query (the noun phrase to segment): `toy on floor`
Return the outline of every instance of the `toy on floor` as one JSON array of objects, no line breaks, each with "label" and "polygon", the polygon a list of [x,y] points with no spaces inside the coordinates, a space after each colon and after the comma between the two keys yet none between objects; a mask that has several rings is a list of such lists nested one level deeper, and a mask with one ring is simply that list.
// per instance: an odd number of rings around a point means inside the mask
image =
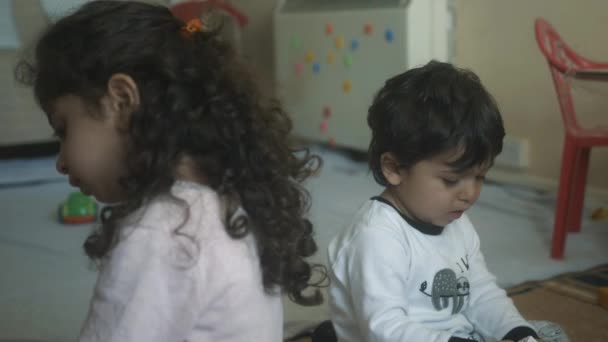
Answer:
[{"label": "toy on floor", "polygon": [[608,207],[604,207],[606,208],[597,208],[597,209],[593,211],[591,218],[594,220],[599,220],[608,218]]},{"label": "toy on floor", "polygon": [[71,224],[79,224],[93,222],[96,220],[97,214],[97,204],[93,198],[84,194],[81,192],[72,192],[64,202],[59,207],[58,214],[60,223]]}]

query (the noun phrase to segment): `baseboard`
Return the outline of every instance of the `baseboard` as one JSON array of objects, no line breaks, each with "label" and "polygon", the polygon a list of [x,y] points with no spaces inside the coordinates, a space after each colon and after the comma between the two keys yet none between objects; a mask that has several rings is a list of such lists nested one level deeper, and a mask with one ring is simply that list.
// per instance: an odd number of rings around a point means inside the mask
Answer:
[{"label": "baseboard", "polygon": [[[526,187],[551,193],[557,193],[558,185],[558,181],[553,179],[526,174],[514,169],[494,165],[485,177],[490,181]],[[292,142],[297,146],[309,147],[313,145],[317,145],[329,147],[357,161],[367,161],[367,152],[355,149],[346,148],[338,146],[328,146],[327,143],[321,143],[305,138],[292,136]],[[585,195],[603,201],[608,201],[608,188],[604,188],[587,186]]]},{"label": "baseboard", "polygon": [[0,159],[32,158],[56,155],[59,151],[59,141],[44,141],[42,142],[37,142],[18,144],[4,145],[0,145]]},{"label": "baseboard", "polygon": [[[546,178],[522,173],[516,170],[511,170],[499,167],[495,167],[490,170],[486,176],[487,180],[510,184],[524,186],[534,189],[556,193],[558,188],[558,181],[553,179]],[[608,200],[608,189],[599,187],[587,186],[586,191],[586,195],[590,196],[596,199],[603,200]]]}]

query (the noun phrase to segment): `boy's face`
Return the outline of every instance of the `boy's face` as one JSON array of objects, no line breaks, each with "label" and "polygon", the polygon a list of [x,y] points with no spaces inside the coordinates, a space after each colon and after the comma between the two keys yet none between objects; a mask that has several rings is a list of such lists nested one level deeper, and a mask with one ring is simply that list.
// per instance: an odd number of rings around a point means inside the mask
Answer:
[{"label": "boy's face", "polygon": [[440,155],[436,157],[418,162],[408,169],[397,167],[398,163],[390,153],[383,154],[382,159],[383,173],[390,184],[382,195],[390,201],[408,217],[439,226],[444,226],[457,219],[469,208],[475,203],[479,196],[488,167],[478,167],[458,173],[454,172],[453,168],[448,165],[459,157],[458,149]]},{"label": "boy's face", "polygon": [[82,98],[74,95],[65,95],[55,100],[48,115],[49,121],[61,143],[60,152],[56,163],[57,171],[68,176],[71,185],[79,188],[85,194],[92,195],[101,202],[111,203],[120,201],[124,199],[124,192],[118,181],[125,174],[125,135],[119,132],[114,113],[104,97],[99,107],[88,106]]}]

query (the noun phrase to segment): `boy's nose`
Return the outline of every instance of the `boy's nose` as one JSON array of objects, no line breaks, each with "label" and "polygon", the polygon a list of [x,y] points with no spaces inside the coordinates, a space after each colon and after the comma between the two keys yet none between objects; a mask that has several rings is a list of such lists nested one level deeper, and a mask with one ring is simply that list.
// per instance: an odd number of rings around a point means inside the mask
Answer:
[{"label": "boy's nose", "polygon": [[467,203],[472,203],[476,201],[479,195],[481,186],[475,181],[471,181],[473,182],[466,182],[461,190],[459,196],[460,194],[459,199]]}]

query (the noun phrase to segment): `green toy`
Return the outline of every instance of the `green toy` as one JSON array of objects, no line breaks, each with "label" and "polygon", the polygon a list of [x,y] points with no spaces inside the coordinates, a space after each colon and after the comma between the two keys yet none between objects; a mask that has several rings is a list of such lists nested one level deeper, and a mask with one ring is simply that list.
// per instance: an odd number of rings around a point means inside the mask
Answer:
[{"label": "green toy", "polygon": [[72,224],[77,224],[93,222],[96,220],[97,214],[97,204],[95,200],[89,196],[86,195],[81,192],[72,192],[64,202],[59,206],[59,220],[61,223]]}]

